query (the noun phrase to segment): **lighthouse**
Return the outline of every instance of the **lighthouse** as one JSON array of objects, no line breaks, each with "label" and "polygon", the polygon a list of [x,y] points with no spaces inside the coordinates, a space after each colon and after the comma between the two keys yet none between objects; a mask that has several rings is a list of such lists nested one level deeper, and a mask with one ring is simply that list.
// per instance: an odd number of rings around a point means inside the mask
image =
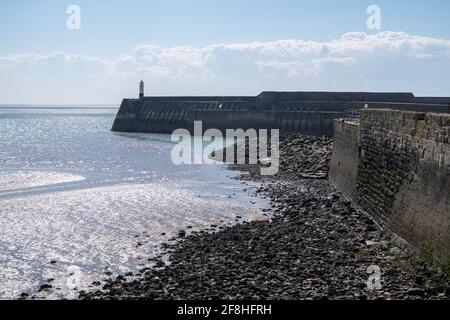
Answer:
[{"label": "lighthouse", "polygon": [[139,99],[141,99],[141,101],[144,97],[144,81],[142,80],[140,81],[139,94]]}]

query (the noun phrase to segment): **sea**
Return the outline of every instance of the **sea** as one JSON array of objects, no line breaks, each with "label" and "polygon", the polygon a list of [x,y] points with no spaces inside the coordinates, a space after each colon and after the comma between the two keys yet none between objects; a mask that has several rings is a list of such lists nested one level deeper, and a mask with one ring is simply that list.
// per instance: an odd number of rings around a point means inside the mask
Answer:
[{"label": "sea", "polygon": [[[0,299],[17,299],[23,292],[44,299],[76,299],[80,290],[93,290],[93,281],[103,281],[127,272],[135,272],[152,264],[148,259],[161,254],[161,244],[171,240],[181,230],[200,230],[222,222],[231,226],[238,219],[249,220],[264,219],[263,211],[269,206],[266,202],[253,196],[257,183],[244,183],[233,178],[239,173],[228,170],[224,164],[175,164],[170,157],[176,142],[171,142],[171,135],[110,132],[118,106],[2,106],[0,108]],[[50,284],[51,288],[40,290],[43,284]]]}]

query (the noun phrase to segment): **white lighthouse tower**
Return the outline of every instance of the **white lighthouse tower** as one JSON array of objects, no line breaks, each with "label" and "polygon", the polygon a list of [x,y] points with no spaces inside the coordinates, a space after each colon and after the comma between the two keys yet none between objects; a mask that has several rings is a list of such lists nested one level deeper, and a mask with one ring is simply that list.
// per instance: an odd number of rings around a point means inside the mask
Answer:
[{"label": "white lighthouse tower", "polygon": [[142,79],[140,82],[139,95],[139,99],[141,99],[141,101],[144,97],[144,82]]}]

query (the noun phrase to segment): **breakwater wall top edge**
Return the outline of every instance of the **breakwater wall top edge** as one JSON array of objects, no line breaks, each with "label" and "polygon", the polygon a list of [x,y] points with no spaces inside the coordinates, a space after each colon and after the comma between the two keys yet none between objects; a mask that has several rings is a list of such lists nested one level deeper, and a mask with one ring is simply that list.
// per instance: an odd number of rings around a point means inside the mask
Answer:
[{"label": "breakwater wall top edge", "polygon": [[316,102],[360,102],[383,103],[399,103],[422,104],[434,104],[447,105],[450,101],[450,97],[416,97],[412,92],[337,92],[315,91],[291,92],[265,91],[256,96],[146,96],[141,100],[150,101],[237,101],[293,101]]}]

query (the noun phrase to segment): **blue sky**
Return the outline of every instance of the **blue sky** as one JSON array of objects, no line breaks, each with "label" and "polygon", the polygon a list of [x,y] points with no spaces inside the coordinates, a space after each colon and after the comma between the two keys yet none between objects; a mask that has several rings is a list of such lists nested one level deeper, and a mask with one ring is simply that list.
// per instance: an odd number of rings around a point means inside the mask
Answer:
[{"label": "blue sky", "polygon": [[[195,95],[199,94],[222,95],[254,95],[263,90],[299,90],[412,91],[418,95],[450,95],[450,1],[444,0],[425,1],[335,0],[298,1],[292,0],[208,0],[167,0],[161,1],[127,0],[84,0],[62,1],[1,0],[0,5],[0,86],[5,89],[0,93],[0,103],[119,103],[121,98],[135,96],[140,78],[146,81],[147,94],[162,95]],[[78,5],[81,10],[81,30],[70,30],[66,28],[67,6]],[[369,30],[366,25],[368,5],[377,5],[381,10],[381,30]]]}]

